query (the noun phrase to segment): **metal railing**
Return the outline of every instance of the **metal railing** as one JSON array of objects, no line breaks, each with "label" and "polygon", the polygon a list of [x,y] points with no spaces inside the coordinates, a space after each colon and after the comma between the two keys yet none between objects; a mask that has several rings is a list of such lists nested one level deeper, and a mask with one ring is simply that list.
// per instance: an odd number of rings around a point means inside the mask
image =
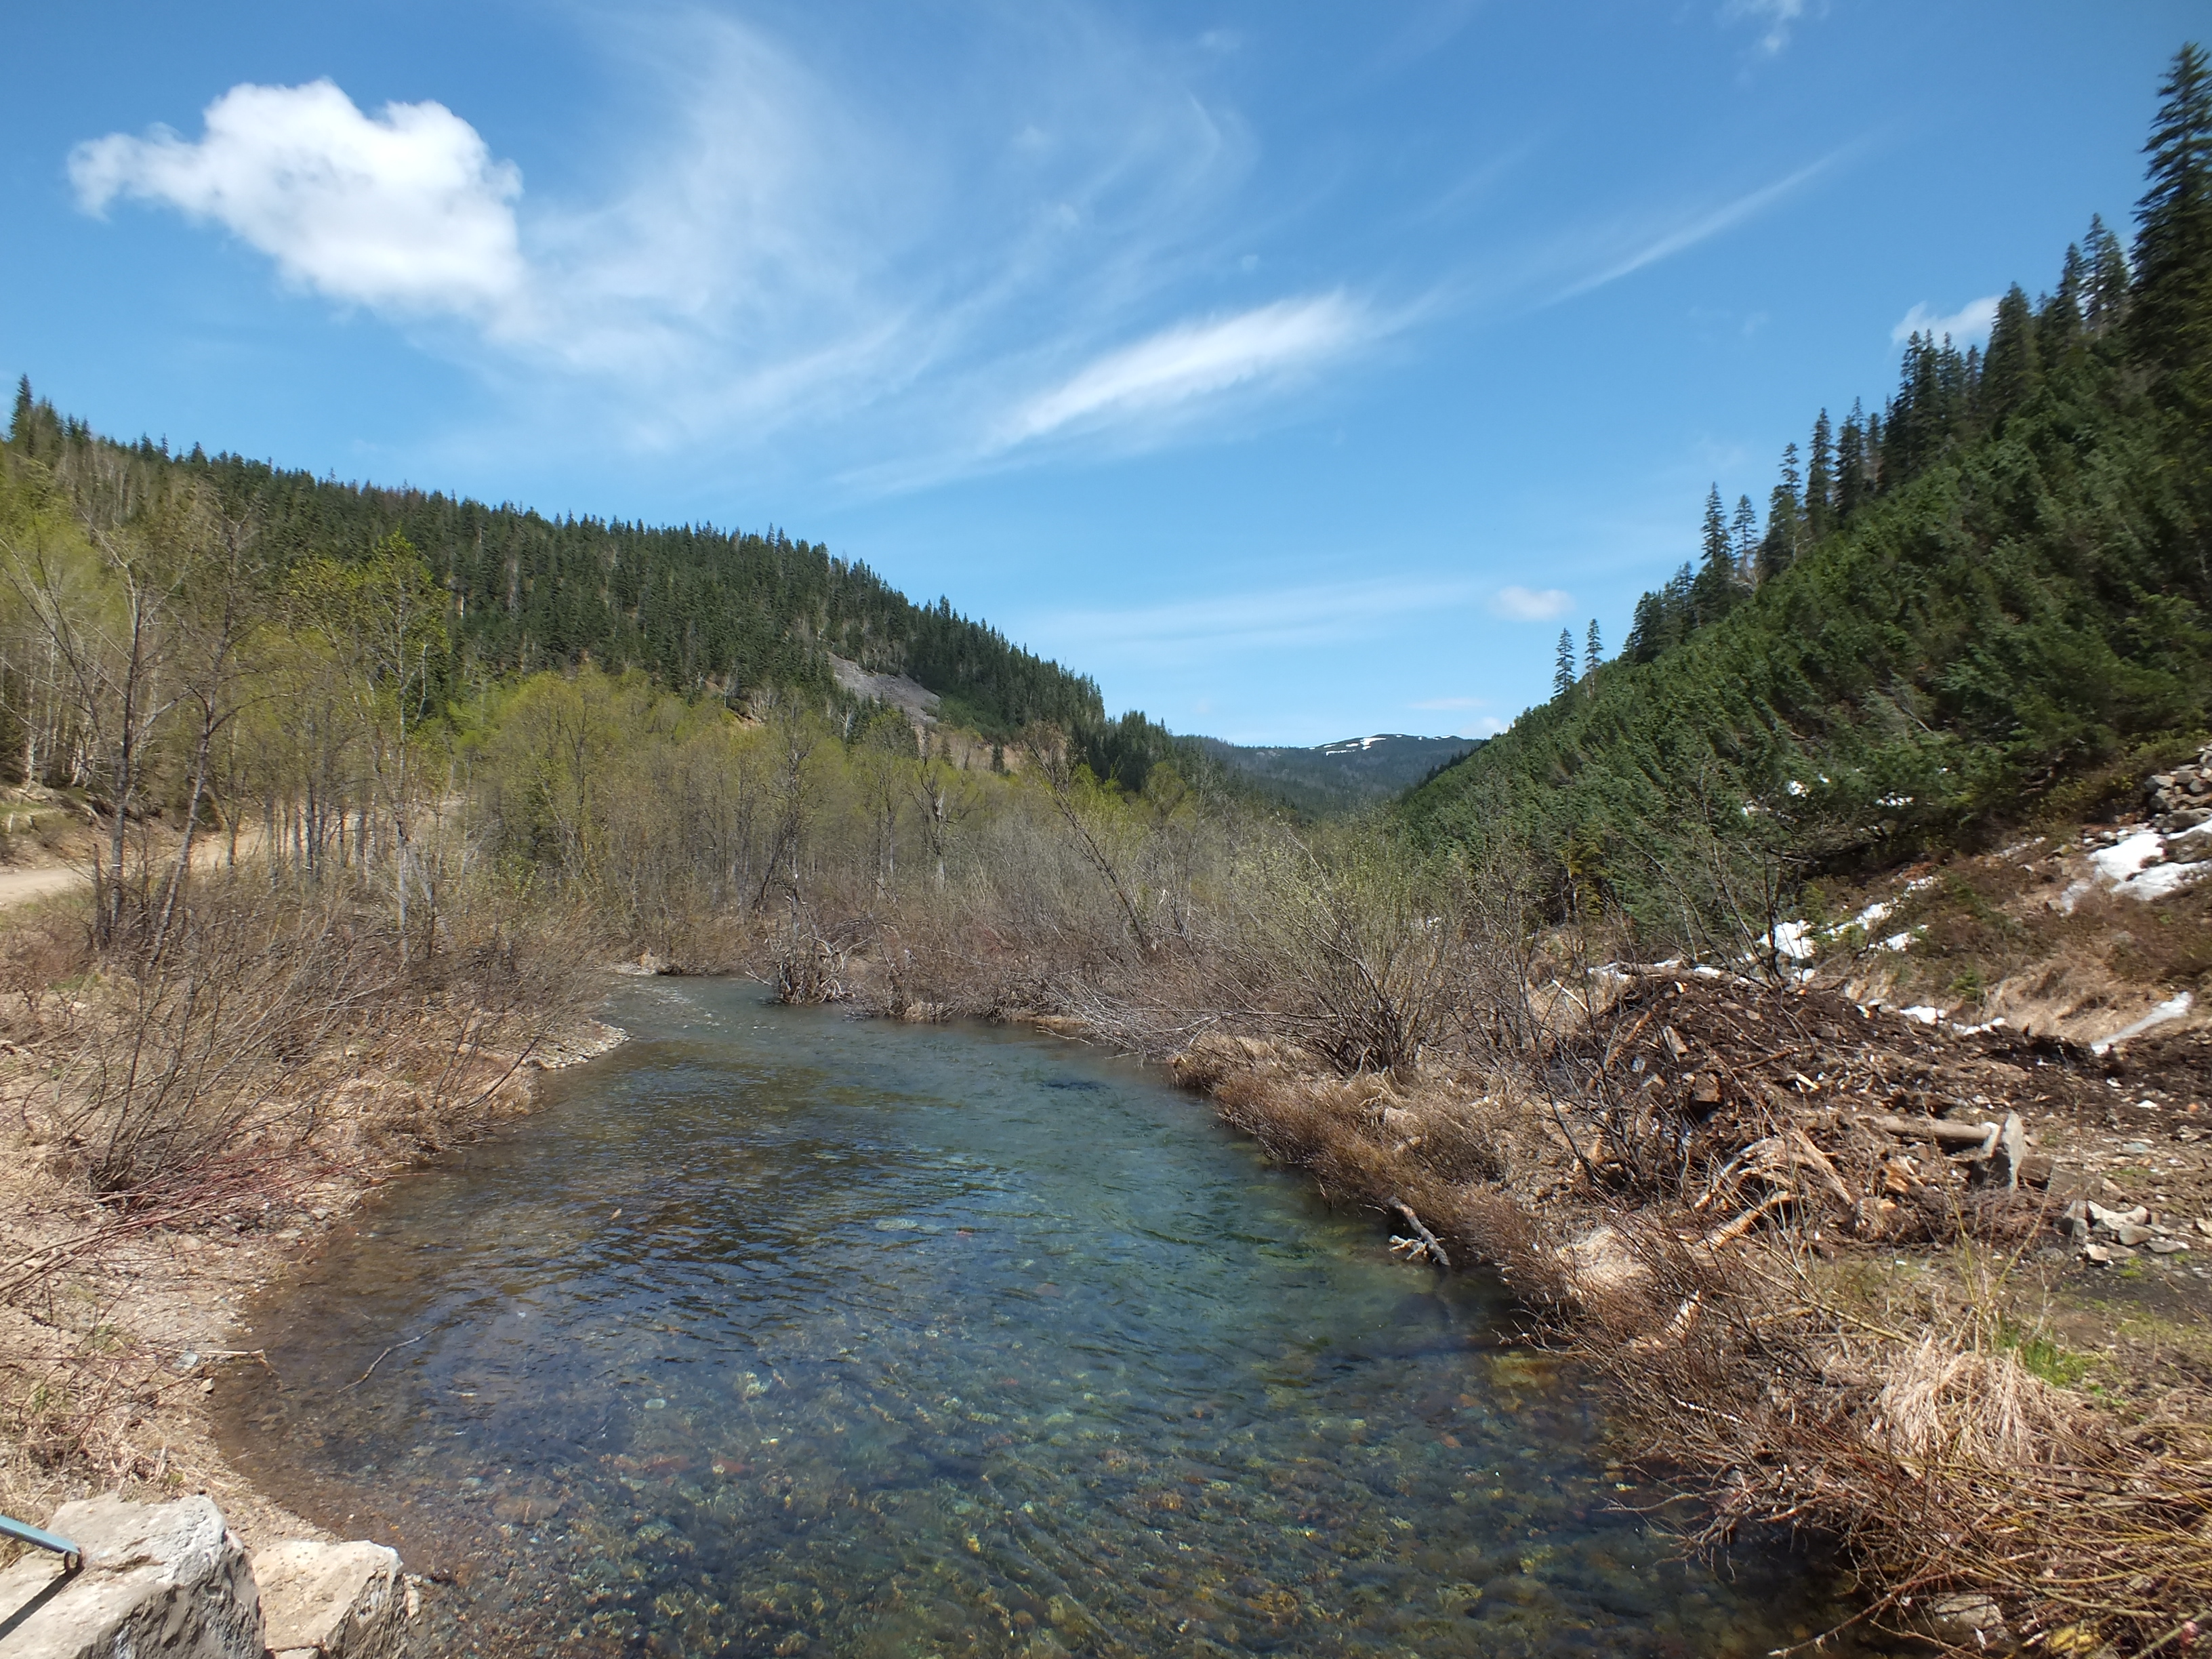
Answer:
[{"label": "metal railing", "polygon": [[78,1545],[70,1540],[0,1515],[0,1534],[63,1555],[66,1570],[73,1571],[82,1565],[82,1553]]}]

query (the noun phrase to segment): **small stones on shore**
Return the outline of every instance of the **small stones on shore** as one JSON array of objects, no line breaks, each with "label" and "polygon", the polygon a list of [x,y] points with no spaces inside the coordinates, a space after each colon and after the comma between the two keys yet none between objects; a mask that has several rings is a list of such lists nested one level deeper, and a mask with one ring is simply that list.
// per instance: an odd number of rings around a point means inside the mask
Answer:
[{"label": "small stones on shore", "polygon": [[2206,745],[2194,762],[2149,777],[2144,788],[2155,827],[2168,831],[2189,830],[2212,821],[2212,744]]},{"label": "small stones on shore", "polygon": [[[2154,1224],[2150,1210],[2142,1205],[2122,1212],[2087,1200],[2075,1200],[2063,1212],[2063,1224],[2069,1237],[2080,1246],[2082,1258],[2100,1266],[2133,1259],[2140,1248],[2161,1257],[2186,1252],[2191,1246],[2170,1226]],[[2201,1219],[2196,1225],[2209,1235],[2212,1231]]]}]

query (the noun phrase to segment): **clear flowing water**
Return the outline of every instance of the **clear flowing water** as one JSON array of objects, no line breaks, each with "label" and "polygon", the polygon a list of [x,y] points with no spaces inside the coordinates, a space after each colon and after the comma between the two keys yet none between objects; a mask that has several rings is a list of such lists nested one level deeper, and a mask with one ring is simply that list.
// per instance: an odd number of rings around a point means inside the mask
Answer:
[{"label": "clear flowing water", "polygon": [[1549,1359],[1516,1346],[1496,1293],[1391,1258],[1372,1218],[1332,1212],[1184,1097],[1138,1069],[1030,1034],[866,1024],[763,1005],[755,985],[657,981],[624,990],[612,1012],[634,1041],[552,1083],[544,1109],[504,1137],[392,1185],[252,1315],[275,1374],[226,1384],[225,1448],[264,1490],[343,1534],[392,1541],[434,1584],[417,1652],[848,1656],[1758,1654],[1837,1621],[1832,1583],[1789,1555],[1751,1553],[1716,1571],[1686,1563],[1634,1507],[1649,1498],[1594,1461],[1588,1396]]}]

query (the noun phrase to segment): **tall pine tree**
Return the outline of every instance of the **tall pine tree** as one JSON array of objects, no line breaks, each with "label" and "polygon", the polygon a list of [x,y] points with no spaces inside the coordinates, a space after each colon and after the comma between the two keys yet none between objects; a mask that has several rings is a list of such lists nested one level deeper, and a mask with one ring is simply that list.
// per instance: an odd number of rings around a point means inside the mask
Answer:
[{"label": "tall pine tree", "polygon": [[2024,290],[2015,283],[1999,301],[1980,381],[1979,404],[1984,420],[1991,431],[2001,426],[2005,418],[2025,405],[2041,381],[2041,368],[2037,337],[2037,325]]},{"label": "tall pine tree", "polygon": [[2093,337],[2101,337],[2121,325],[2129,313],[2132,278],[2124,251],[2117,235],[2103,224],[2100,216],[2093,216],[2085,248],[2090,268],[2084,314],[2085,330]]},{"label": "tall pine tree", "polygon": [[1575,650],[1571,630],[1563,628],[1558,641],[1554,680],[1554,696],[1563,696],[1571,690],[1577,680]]},{"label": "tall pine tree", "polygon": [[1856,400],[1838,434],[1836,496],[1836,517],[1838,523],[1846,522],[1872,493],[1868,471],[1868,440],[1861,404]]},{"label": "tall pine tree", "polygon": [[1808,459],[1803,501],[1805,537],[1808,546],[1819,543],[1833,527],[1835,523],[1833,433],[1828,412],[1824,409],[1820,411],[1813,430]]},{"label": "tall pine tree", "polygon": [[1718,620],[1731,607],[1735,585],[1729,540],[1717,483],[1710,489],[1705,508],[1701,542],[1701,556],[1693,596],[1696,621],[1700,625]]},{"label": "tall pine tree", "polygon": [[1758,562],[1759,579],[1762,583],[1781,574],[1793,563],[1800,549],[1802,530],[1797,447],[1792,442],[1784,447],[1781,480],[1771,491],[1765,535],[1759,548]]},{"label": "tall pine tree", "polygon": [[2212,74],[2203,49],[2191,42],[2179,51],[2161,93],[2162,100],[2148,143],[2148,188],[2138,204],[2130,331],[2137,356],[2159,371],[2158,392],[2169,405],[2194,416],[2212,410]]},{"label": "tall pine tree", "polygon": [[1759,540],[1759,524],[1757,512],[1747,495],[1740,495],[1733,514],[1730,529],[1733,560],[1740,584],[1748,586],[1755,585],[1757,579],[1757,550]]}]

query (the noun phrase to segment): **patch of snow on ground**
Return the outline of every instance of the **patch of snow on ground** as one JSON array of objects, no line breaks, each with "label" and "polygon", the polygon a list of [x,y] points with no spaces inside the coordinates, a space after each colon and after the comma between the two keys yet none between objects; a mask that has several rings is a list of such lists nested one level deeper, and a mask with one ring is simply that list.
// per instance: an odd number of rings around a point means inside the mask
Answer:
[{"label": "patch of snow on ground", "polygon": [[2118,890],[2144,902],[2163,897],[2187,885],[2212,867],[2212,860],[2197,862],[2161,864],[2139,872],[2121,883]]},{"label": "patch of snow on ground", "polygon": [[1801,962],[1811,959],[1814,952],[1810,939],[1811,930],[1810,925],[1800,920],[1778,924],[1765,941],[1778,957],[1793,962]]},{"label": "patch of snow on ground", "polygon": [[1900,952],[1908,949],[1913,941],[1913,934],[1908,930],[1891,935],[1880,941],[1877,948],[1887,951]]},{"label": "patch of snow on ground", "polygon": [[2159,1005],[2141,1018],[2091,1045],[2092,1054],[2103,1054],[2117,1043],[2142,1034],[2157,1025],[2181,1017],[2188,1012],[2193,1004],[2192,994],[2185,991]]},{"label": "patch of snow on ground", "polygon": [[1939,1023],[1942,1018],[1942,1011],[1933,1006],[1926,1005],[1919,1005],[1895,1011],[1902,1017],[1931,1026]]},{"label": "patch of snow on ground", "polygon": [[2119,884],[2138,872],[2148,864],[2164,854],[2163,837],[2156,830],[2144,830],[2127,836],[2109,847],[2091,854],[2090,861],[2100,878],[2109,884]]}]

